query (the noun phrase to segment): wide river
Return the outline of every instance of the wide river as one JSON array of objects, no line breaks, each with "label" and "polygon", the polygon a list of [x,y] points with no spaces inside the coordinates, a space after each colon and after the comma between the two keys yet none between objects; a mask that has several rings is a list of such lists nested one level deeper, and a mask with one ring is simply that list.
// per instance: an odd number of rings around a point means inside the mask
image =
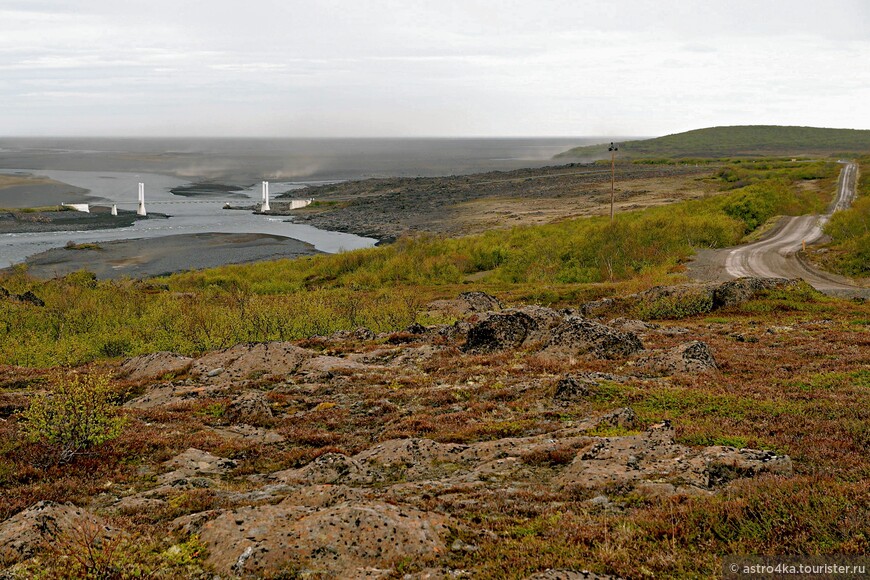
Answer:
[{"label": "wide river", "polygon": [[[215,233],[258,233],[278,235],[298,239],[312,244],[319,250],[330,253],[373,246],[377,240],[344,233],[321,230],[307,225],[288,222],[288,217],[256,215],[250,211],[221,209],[228,202],[237,206],[258,203],[261,196],[259,183],[249,189],[224,197],[189,198],[171,194],[171,188],[190,184],[188,180],[157,174],[79,171],[0,169],[0,173],[32,173],[90,190],[89,195],[100,199],[95,205],[117,204],[120,209],[135,210],[137,206],[138,182],[145,183],[146,210],[150,213],[170,215],[170,219],[155,219],[139,220],[131,227],[103,230],[0,234],[0,268],[24,261],[29,256],[50,249],[63,246],[69,241],[78,243],[130,239],[145,239],[176,234]],[[289,190],[303,188],[307,183],[293,182],[270,182],[271,197]],[[238,194],[249,196],[247,200]]]}]

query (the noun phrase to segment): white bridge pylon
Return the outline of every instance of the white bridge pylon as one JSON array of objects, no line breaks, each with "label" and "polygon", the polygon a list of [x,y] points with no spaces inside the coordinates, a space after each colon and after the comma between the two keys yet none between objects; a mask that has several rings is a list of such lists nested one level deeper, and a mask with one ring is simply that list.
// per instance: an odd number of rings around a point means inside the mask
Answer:
[{"label": "white bridge pylon", "polygon": [[137,215],[142,216],[146,216],[145,202],[144,183],[138,183],[138,202]]},{"label": "white bridge pylon", "polygon": [[269,194],[269,181],[262,181],[262,195],[261,212],[265,212],[270,211]]}]

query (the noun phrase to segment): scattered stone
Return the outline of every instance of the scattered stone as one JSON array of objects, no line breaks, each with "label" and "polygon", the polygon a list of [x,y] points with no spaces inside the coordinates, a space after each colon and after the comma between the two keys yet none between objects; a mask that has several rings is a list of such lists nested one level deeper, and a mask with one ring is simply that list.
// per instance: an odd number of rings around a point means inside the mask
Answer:
[{"label": "scattered stone", "polygon": [[123,407],[138,409],[147,409],[170,406],[188,403],[202,397],[220,397],[225,395],[226,387],[207,386],[192,384],[164,384],[155,387],[149,388],[146,393],[125,403]]},{"label": "scattered stone", "polygon": [[151,379],[161,379],[165,377],[173,378],[185,374],[191,366],[194,359],[170,352],[162,351],[157,353],[129,358],[122,364],[119,370],[119,376],[132,381]]},{"label": "scattered stone", "polygon": [[213,427],[209,429],[223,438],[242,440],[264,444],[273,444],[285,442],[286,438],[274,431],[259,427],[247,424],[233,425],[223,427]]},{"label": "scattered stone", "polygon": [[619,358],[634,354],[644,348],[640,340],[633,332],[623,332],[602,324],[580,317],[570,317],[562,324],[555,328],[549,341],[545,346],[545,350],[556,351],[572,355],[590,353],[600,358]]},{"label": "scattered stone", "polygon": [[631,332],[637,334],[660,329],[660,325],[632,319],[620,318],[615,318],[606,324],[612,328],[626,332]]},{"label": "scattered stone", "polygon": [[636,430],[639,426],[639,421],[637,416],[631,407],[625,407],[607,413],[598,420],[596,426],[601,427],[619,428],[629,430]]},{"label": "scattered stone", "polygon": [[583,316],[602,316],[612,311],[625,310],[630,308],[661,304],[668,310],[678,310],[681,305],[688,315],[707,312],[723,307],[738,305],[753,299],[763,292],[797,286],[805,283],[799,280],[791,280],[780,278],[764,278],[746,277],[719,283],[714,282],[665,286],[657,286],[636,294],[617,299],[603,299],[584,304],[578,309]]},{"label": "scattered stone", "polygon": [[389,479],[401,479],[411,481],[443,477],[456,471],[457,466],[466,462],[467,458],[463,454],[470,446],[451,443],[440,443],[426,438],[410,438],[389,440],[374,446],[354,456],[355,460],[368,466],[368,470],[376,470]]},{"label": "scattered stone", "polygon": [[91,512],[68,503],[60,504],[49,501],[42,501],[0,523],[0,562],[8,566],[28,559],[43,549],[46,544],[52,544],[58,538],[81,532],[94,533],[96,546],[115,536],[119,532],[114,528],[110,527],[104,520]]},{"label": "scattered stone", "polygon": [[405,332],[415,335],[422,335],[428,333],[428,328],[418,322],[415,322],[405,329]]},{"label": "scattered stone", "polygon": [[458,299],[465,302],[468,306],[469,310],[473,312],[481,312],[501,310],[504,307],[500,300],[493,296],[481,291],[470,291],[460,293]]}]

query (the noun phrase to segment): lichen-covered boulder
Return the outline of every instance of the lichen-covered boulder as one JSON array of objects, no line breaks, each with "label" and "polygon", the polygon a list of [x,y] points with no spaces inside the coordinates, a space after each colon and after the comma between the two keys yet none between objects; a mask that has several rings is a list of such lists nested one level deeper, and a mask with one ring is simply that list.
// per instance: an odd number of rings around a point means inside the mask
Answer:
[{"label": "lichen-covered boulder", "polygon": [[546,344],[545,350],[574,355],[590,353],[599,358],[619,358],[628,356],[642,350],[643,346],[639,338],[634,333],[620,331],[600,323],[580,317],[569,317],[565,322],[553,329],[549,340]]}]

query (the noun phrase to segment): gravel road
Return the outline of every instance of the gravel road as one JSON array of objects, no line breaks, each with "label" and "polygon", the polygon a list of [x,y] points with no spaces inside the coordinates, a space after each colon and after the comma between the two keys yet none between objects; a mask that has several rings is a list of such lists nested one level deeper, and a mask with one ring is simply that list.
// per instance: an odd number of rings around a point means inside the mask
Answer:
[{"label": "gravel road", "polygon": [[792,217],[783,217],[769,235],[763,239],[747,245],[719,250],[707,250],[700,252],[689,268],[690,275],[705,280],[723,280],[749,276],[764,277],[802,278],[818,290],[832,294],[867,295],[870,291],[857,287],[846,278],[814,268],[802,257],[802,248],[823,238],[823,226],[834,212],[849,207],[856,194],[857,166],[854,162],[845,163],[839,178],[837,195],[826,214],[820,215],[811,215]]}]

